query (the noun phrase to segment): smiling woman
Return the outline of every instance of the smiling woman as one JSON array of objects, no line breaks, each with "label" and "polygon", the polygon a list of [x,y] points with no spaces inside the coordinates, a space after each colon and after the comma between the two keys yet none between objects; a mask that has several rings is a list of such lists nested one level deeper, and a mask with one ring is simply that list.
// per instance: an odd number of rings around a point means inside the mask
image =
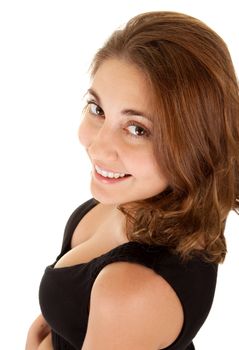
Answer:
[{"label": "smiling woman", "polygon": [[[153,152],[152,131],[152,120],[144,116],[153,114],[153,105],[148,86],[145,82],[145,76],[137,67],[122,60],[111,59],[104,62],[97,71],[92,81],[91,88],[89,89],[87,106],[84,113],[84,117],[79,130],[79,139],[87,151],[93,166],[93,174],[91,184],[91,191],[94,198],[105,204],[121,204],[152,197],[166,189],[167,181],[156,161]],[[110,177],[115,173],[131,175],[127,177],[122,177],[113,182],[115,186],[105,186],[104,184],[112,183],[106,177],[108,172]],[[104,178],[98,176],[95,167],[99,169]]]},{"label": "smiling woman", "polygon": [[75,349],[90,350],[190,350],[194,349],[193,340],[207,318],[212,305],[216,285],[218,264],[223,262],[226,254],[226,245],[224,233],[227,218],[231,209],[238,213],[239,189],[239,104],[238,85],[228,49],[222,39],[201,21],[183,14],[172,12],[152,12],[139,15],[130,20],[124,28],[113,33],[106,43],[95,55],[91,68],[91,84],[86,95],[86,103],[79,131],[79,138],[87,153],[92,164],[91,185],[92,198],[78,206],[67,222],[61,251],[56,260],[47,267],[41,281],[39,295],[42,314],[33,324],[28,335],[26,350],[71,350]]}]

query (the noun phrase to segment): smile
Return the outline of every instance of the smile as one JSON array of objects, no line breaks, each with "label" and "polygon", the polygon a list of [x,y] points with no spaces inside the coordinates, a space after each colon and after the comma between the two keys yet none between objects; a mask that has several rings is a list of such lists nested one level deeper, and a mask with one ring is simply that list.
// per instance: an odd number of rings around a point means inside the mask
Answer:
[{"label": "smile", "polygon": [[109,172],[105,170],[100,168],[96,165],[95,164],[95,169],[97,173],[104,177],[109,178],[121,178],[127,176],[129,176],[129,174],[119,173]]}]

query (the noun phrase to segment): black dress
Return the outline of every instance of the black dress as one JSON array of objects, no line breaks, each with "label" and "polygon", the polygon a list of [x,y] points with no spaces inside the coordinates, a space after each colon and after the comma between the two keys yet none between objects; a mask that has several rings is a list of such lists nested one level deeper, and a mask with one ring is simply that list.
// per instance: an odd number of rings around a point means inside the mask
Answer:
[{"label": "black dress", "polygon": [[190,350],[194,349],[192,341],[206,319],[212,305],[215,290],[217,275],[217,264],[207,263],[198,257],[195,257],[186,263],[182,263],[177,255],[171,254],[167,248],[162,246],[152,246],[136,242],[127,242],[86,263],[81,263],[73,266],[54,269],[54,265],[65,253],[71,249],[71,239],[76,226],[85,214],[100,202],[92,198],[78,207],[69,218],[65,230],[61,252],[54,263],[46,268],[40,284],[39,297],[42,314],[52,329],[52,340],[54,350],[78,350],[82,348],[87,328],[91,290],[98,273],[108,264],[120,261],[132,262],[146,266],[162,276],[172,287],[181,301],[184,313],[184,323],[180,334],[173,344],[164,349],[171,350]]}]

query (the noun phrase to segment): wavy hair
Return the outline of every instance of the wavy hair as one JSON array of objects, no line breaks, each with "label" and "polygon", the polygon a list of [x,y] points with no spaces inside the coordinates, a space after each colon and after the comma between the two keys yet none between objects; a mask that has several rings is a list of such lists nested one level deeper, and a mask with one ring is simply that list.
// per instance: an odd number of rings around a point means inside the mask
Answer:
[{"label": "wavy hair", "polygon": [[181,256],[184,261],[199,253],[208,262],[223,263],[227,251],[224,233],[226,221],[230,209],[239,214],[239,92],[236,76],[228,49],[221,37],[200,20],[184,14],[173,12],[147,12],[134,17],[122,28],[116,30],[94,56],[91,67],[92,77],[104,61],[111,58],[119,58],[137,66],[145,75],[150,85],[154,99],[154,116],[153,145],[155,158],[168,180],[169,185],[164,191],[153,197],[117,206],[126,216],[126,232],[129,240],[155,245],[163,245]]}]

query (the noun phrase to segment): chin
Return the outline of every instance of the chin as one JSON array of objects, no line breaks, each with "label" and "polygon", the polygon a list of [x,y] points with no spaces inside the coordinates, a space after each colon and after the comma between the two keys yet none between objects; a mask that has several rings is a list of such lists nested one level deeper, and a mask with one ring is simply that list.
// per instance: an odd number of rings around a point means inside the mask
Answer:
[{"label": "chin", "polygon": [[91,190],[92,197],[96,199],[96,200],[102,204],[107,205],[111,205],[115,204],[114,200],[109,196],[108,196],[105,194],[101,194],[97,191],[98,192]]},{"label": "chin", "polygon": [[126,203],[131,202],[131,200],[127,201],[126,200],[120,201],[118,200],[117,202],[117,198],[115,195],[115,198],[112,198],[112,196],[108,196],[103,194],[101,195],[98,193],[93,192],[95,191],[91,191],[92,197],[96,199],[99,202],[104,205],[113,206],[117,206],[121,204],[125,204]]}]

